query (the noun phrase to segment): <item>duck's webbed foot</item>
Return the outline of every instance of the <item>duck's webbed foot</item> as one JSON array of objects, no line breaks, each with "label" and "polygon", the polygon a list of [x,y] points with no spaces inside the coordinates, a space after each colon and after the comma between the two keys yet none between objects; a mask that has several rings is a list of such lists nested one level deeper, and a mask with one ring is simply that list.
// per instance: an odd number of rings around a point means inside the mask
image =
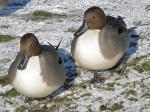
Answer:
[{"label": "duck's webbed foot", "polygon": [[127,63],[122,63],[120,66],[113,70],[114,72],[120,75],[123,75],[126,69],[127,65]]},{"label": "duck's webbed foot", "polygon": [[126,60],[127,62],[125,55],[124,55],[116,67],[112,69],[113,74],[114,72],[120,75],[123,75],[126,69],[127,65]]},{"label": "duck's webbed foot", "polygon": [[90,83],[94,84],[95,83],[104,83],[106,78],[101,75],[101,73],[102,73],[104,72],[100,72],[99,74],[96,72],[94,72],[94,79],[93,77],[90,81]]}]

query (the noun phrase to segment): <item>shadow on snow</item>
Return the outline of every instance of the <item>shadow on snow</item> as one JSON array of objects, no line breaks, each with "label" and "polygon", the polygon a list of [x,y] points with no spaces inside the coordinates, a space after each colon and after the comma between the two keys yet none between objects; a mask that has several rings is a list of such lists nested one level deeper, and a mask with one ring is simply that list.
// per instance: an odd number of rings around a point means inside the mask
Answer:
[{"label": "shadow on snow", "polygon": [[10,0],[10,2],[4,9],[0,10],[0,16],[5,16],[15,12],[20,9],[22,9],[25,5],[26,7],[27,3],[28,3],[32,0]]}]

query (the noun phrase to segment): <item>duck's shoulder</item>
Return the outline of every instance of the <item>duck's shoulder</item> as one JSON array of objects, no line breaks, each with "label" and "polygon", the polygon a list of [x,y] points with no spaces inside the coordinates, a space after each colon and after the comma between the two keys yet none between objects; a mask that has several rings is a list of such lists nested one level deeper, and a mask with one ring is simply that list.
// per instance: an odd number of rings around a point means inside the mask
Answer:
[{"label": "duck's shoulder", "polygon": [[39,54],[44,55],[58,55],[58,51],[55,47],[48,45],[42,45],[41,48],[41,53]]},{"label": "duck's shoulder", "polygon": [[47,52],[56,51],[56,49],[51,45],[41,45],[41,49],[42,47],[41,51],[43,52]]},{"label": "duck's shoulder", "polygon": [[40,57],[42,57],[46,60],[53,60],[54,62],[58,60],[59,58],[58,52],[55,47],[48,45],[42,45],[41,48],[42,46],[41,50]]},{"label": "duck's shoulder", "polygon": [[124,20],[123,21],[123,17],[119,16],[116,18],[112,16],[107,16],[106,19],[106,24],[104,28],[102,29],[109,31],[110,30],[112,30],[110,31],[115,30],[120,34],[124,32],[127,32],[127,26]]}]

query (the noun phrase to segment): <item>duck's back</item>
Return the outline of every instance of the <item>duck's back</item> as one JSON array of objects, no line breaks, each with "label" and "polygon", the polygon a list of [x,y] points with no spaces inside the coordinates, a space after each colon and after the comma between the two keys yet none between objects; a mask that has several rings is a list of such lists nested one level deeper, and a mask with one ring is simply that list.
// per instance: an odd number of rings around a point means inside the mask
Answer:
[{"label": "duck's back", "polygon": [[120,16],[118,18],[110,17],[112,16],[107,16],[107,22],[104,28],[102,29],[99,40],[101,48],[102,54],[103,54],[105,58],[109,59],[113,59],[114,58],[119,54],[121,54],[121,56],[127,51],[128,47],[128,34],[125,22],[123,20]]},{"label": "duck's back", "polygon": [[[55,85],[55,84],[57,85],[59,83],[63,83],[65,78],[65,73],[64,64],[61,58],[55,48],[51,47],[45,45],[45,47],[43,44],[42,49],[43,49],[41,54],[40,57],[40,62],[42,70],[42,73],[41,73],[43,77],[43,78],[48,85],[52,85],[51,84]],[[51,75],[46,75],[46,74],[50,74]]]}]

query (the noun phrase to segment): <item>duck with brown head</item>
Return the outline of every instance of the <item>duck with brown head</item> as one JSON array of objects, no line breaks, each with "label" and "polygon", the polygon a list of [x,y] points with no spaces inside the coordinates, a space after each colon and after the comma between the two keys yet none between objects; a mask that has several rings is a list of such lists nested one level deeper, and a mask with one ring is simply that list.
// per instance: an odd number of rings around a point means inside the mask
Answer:
[{"label": "duck with brown head", "polygon": [[105,70],[109,69],[113,67],[118,63],[125,53],[128,47],[128,34],[125,22],[123,20],[119,15],[118,18],[110,18],[109,16],[105,16],[105,14],[101,8],[97,7],[94,6],[86,10],[84,14],[83,23],[77,32],[75,32],[74,36],[75,36],[72,43],[71,48],[72,55],[74,59],[79,65],[79,66],[92,70]]},{"label": "duck with brown head", "polygon": [[105,14],[101,8],[94,6],[96,7],[92,7],[86,10],[84,14],[84,16],[83,23],[79,29],[79,30],[76,31],[74,35],[76,37],[77,37],[82,34],[89,29],[99,29],[101,30],[104,26],[106,22],[106,18]]},{"label": "duck with brown head", "polygon": [[56,90],[64,83],[65,77],[65,71],[64,67],[63,62],[59,56],[57,50],[57,49],[52,46],[46,45],[41,45],[35,35],[31,33],[27,33],[29,34],[25,34],[21,39],[20,44],[20,51],[11,65],[8,72],[8,75],[10,82],[17,91],[26,96],[33,98],[40,98],[45,97],[49,95]]},{"label": "duck with brown head", "polygon": [[17,68],[21,70],[25,69],[28,61],[30,57],[34,56],[38,56],[40,54],[41,50],[41,46],[38,40],[34,34],[30,33],[26,34],[21,38],[20,44],[20,47],[21,59],[19,64]]}]

